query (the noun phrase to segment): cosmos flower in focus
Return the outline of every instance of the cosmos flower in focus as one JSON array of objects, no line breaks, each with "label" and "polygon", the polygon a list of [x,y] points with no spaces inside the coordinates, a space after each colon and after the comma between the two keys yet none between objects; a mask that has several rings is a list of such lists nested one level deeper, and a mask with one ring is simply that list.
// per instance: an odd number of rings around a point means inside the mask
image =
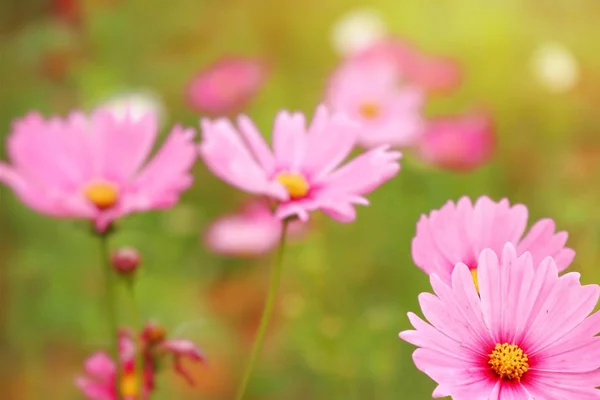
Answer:
[{"label": "cosmos flower in focus", "polygon": [[264,61],[250,57],[232,56],[219,59],[201,71],[192,79],[187,88],[187,102],[194,110],[214,116],[223,115],[229,115],[239,112],[244,109],[257,94],[264,84],[268,75],[268,69]]},{"label": "cosmos flower in focus", "polygon": [[353,10],[343,15],[334,25],[331,31],[331,42],[334,49],[343,56],[348,56],[364,49],[381,39],[387,34],[387,27],[378,10],[367,8]]},{"label": "cosmos flower in focus", "polygon": [[[244,205],[237,213],[221,217],[212,222],[205,233],[204,238],[207,247],[212,251],[219,254],[242,257],[256,257],[266,254],[275,248],[279,242],[282,229],[282,222],[276,218],[266,202],[258,200]],[[306,224],[297,220],[291,222],[287,232],[291,236],[297,236],[306,231]]]},{"label": "cosmos flower in focus", "polygon": [[553,257],[559,271],[566,269],[573,260],[575,253],[572,249],[565,247],[568,235],[565,231],[555,232],[555,222],[551,219],[541,219],[534,224],[526,235],[525,231],[528,220],[528,209],[522,204],[510,205],[506,198],[496,202],[483,195],[473,204],[468,197],[462,197],[456,204],[449,200],[441,209],[432,211],[428,216],[422,215],[417,224],[417,232],[412,241],[412,258],[416,265],[428,274],[435,274],[446,283],[450,282],[454,266],[458,263],[463,263],[471,269],[473,276],[477,279],[478,259],[482,250],[488,248],[499,253],[507,242],[514,245],[519,256],[528,251],[536,266],[547,256]]},{"label": "cosmos flower in focus", "polygon": [[[437,382],[433,397],[438,398],[449,396],[456,400],[521,399],[596,399],[600,396],[600,342],[600,313],[593,313],[600,294],[600,287],[596,285],[581,286],[579,273],[569,273],[559,277],[557,265],[550,256],[536,263],[529,253],[517,256],[518,250],[507,242],[500,258],[492,249],[485,249],[479,256],[479,288],[475,287],[468,266],[460,262],[453,268],[450,280],[442,279],[436,274],[430,276],[434,293],[421,293],[419,303],[427,322],[412,313],[407,314],[414,329],[401,332],[400,338],[418,347],[412,355],[417,368]],[[494,230],[494,225],[480,224],[485,230]]]},{"label": "cosmos flower in focus", "polygon": [[531,60],[531,70],[536,80],[548,90],[555,93],[565,92],[571,89],[577,84],[579,77],[579,66],[577,61],[569,49],[559,43],[552,42],[548,42],[541,45],[535,50]]},{"label": "cosmos flower in focus", "polygon": [[430,165],[457,171],[469,171],[486,163],[491,157],[493,153],[495,140],[491,119],[487,114],[472,112],[463,115],[439,117],[428,122],[423,135],[416,146],[421,158]]},{"label": "cosmos flower in focus", "polygon": [[200,146],[200,153],[208,168],[221,179],[247,192],[270,198],[277,202],[275,216],[280,219],[297,216],[303,221],[307,220],[311,211],[320,210],[340,222],[351,222],[356,218],[355,204],[368,205],[364,196],[397,174],[400,168],[399,161],[401,154],[383,146],[367,152],[342,165],[351,152],[363,128],[345,115],[329,113],[325,106],[319,106],[311,123],[307,128],[304,114],[282,111],[276,116],[273,129],[272,151],[253,122],[245,116],[239,117],[237,128],[227,119],[210,120],[202,119],[203,140]]},{"label": "cosmos flower in focus", "polygon": [[7,140],[7,152],[11,163],[0,163],[0,181],[13,189],[15,193],[26,205],[39,212],[53,217],[87,219],[93,221],[98,231],[104,231],[115,219],[134,212],[169,208],[177,202],[181,193],[191,185],[193,179],[190,170],[197,157],[193,140],[195,133],[193,129],[187,129],[177,126],[173,129],[155,156],[149,158],[157,133],[157,119],[152,113],[136,117],[130,112],[118,118],[110,109],[97,109],[89,117],[80,112],[73,112],[65,118],[55,117],[45,119],[37,113],[31,113],[15,122],[11,133]]},{"label": "cosmos flower in focus", "polygon": [[425,123],[421,114],[425,101],[425,95],[418,87],[407,85],[399,85],[399,73],[393,64],[380,59],[364,59],[343,64],[331,75],[326,94],[326,103],[334,112],[343,113],[362,124],[364,128],[357,142],[366,149],[387,144],[396,147],[406,147],[417,141],[422,133]]}]

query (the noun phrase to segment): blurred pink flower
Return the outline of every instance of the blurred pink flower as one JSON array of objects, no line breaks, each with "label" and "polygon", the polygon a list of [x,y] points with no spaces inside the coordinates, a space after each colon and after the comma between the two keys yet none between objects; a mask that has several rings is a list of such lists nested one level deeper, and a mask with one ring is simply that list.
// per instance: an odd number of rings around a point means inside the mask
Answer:
[{"label": "blurred pink flower", "polygon": [[[265,202],[258,200],[245,205],[237,213],[221,217],[212,222],[205,233],[204,238],[207,247],[212,251],[219,254],[242,257],[257,257],[269,252],[277,246],[281,234],[282,224],[280,220],[274,216],[272,211]],[[306,230],[306,224],[300,221],[293,221],[290,225],[288,231],[289,235],[298,236]]]},{"label": "blurred pink flower", "polygon": [[8,155],[12,164],[0,163],[0,181],[11,187],[20,199],[27,205],[38,212],[60,218],[79,218],[92,220],[100,231],[105,230],[112,221],[128,213],[171,207],[177,202],[182,191],[189,187],[193,180],[190,170],[196,158],[193,129],[174,128],[157,154],[144,165],[149,156],[156,139],[157,129],[155,115],[147,114],[134,118],[130,115],[118,117],[107,109],[98,109],[88,117],[77,111],[63,119],[56,117],[46,120],[37,113],[32,113],[14,123],[13,130],[8,139]]},{"label": "blurred pink flower", "polygon": [[147,399],[149,394],[153,388],[153,372],[147,368],[144,368],[144,375],[143,390],[140,391],[140,380],[135,371],[135,342],[125,331],[121,331],[119,337],[119,346],[120,360],[122,367],[120,381],[117,386],[116,377],[116,367],[114,361],[110,356],[103,352],[97,352],[92,355],[85,361],[84,370],[88,377],[83,376],[77,377],[75,382],[88,400],[117,400],[117,387],[120,391],[121,397],[125,400],[142,400]]},{"label": "blurred pink flower", "polygon": [[187,92],[188,103],[195,110],[212,115],[229,115],[241,111],[255,96],[264,84],[268,74],[268,69],[263,61],[255,58],[237,56],[235,57],[225,57],[218,60],[197,74],[188,85]]},{"label": "blurred pink flower", "polygon": [[354,61],[376,60],[394,65],[402,80],[430,92],[445,92],[453,90],[460,85],[462,79],[460,67],[457,62],[444,56],[432,56],[426,54],[400,38],[387,37],[352,55],[349,60]]},{"label": "blurred pink flower", "polygon": [[[600,313],[592,314],[600,295],[600,287],[596,285],[581,286],[579,273],[569,273],[559,277],[557,265],[551,257],[535,261],[528,252],[517,258],[518,251],[510,242],[503,247],[501,258],[491,249],[485,249],[479,256],[479,290],[475,287],[467,265],[458,262],[449,279],[442,279],[434,273],[430,278],[434,293],[423,293],[418,297],[421,309],[428,323],[413,313],[407,314],[414,329],[400,332],[402,339],[418,347],[412,355],[418,369],[433,379],[438,385],[433,392],[433,398],[450,396],[455,399],[596,399],[600,396],[600,342]],[[483,225],[488,233],[494,225]]]},{"label": "blurred pink flower", "polygon": [[536,222],[524,237],[528,216],[528,209],[522,204],[510,205],[506,198],[496,203],[487,196],[481,196],[474,205],[468,197],[462,197],[456,204],[449,200],[441,209],[432,211],[429,216],[422,215],[417,224],[417,232],[412,241],[412,257],[416,265],[428,274],[437,274],[444,282],[450,282],[452,271],[457,263],[463,263],[475,271],[478,267],[477,260],[482,250],[488,247],[499,254],[506,242],[515,246],[519,255],[529,251],[537,266],[546,256],[553,256],[560,272],[567,268],[573,260],[575,253],[572,249],[565,247],[568,235],[565,231],[555,232],[555,222],[551,219],[542,219]]},{"label": "blurred pink flower", "polygon": [[[166,356],[171,354],[174,358],[174,369],[179,374],[190,384],[194,383],[190,376],[183,368],[181,362],[182,358],[188,358],[194,361],[205,361],[204,357],[197,348],[193,342],[186,340],[167,340],[164,329],[153,323],[148,323],[140,334],[143,372],[143,383],[136,371],[136,348],[135,335],[131,330],[122,329],[119,333],[119,351],[122,368],[120,380],[118,386],[116,380],[116,369],[114,361],[104,352],[96,352],[86,360],[84,367],[87,377],[83,376],[76,378],[76,383],[88,400],[117,400],[117,388],[119,389],[123,400],[147,400],[155,387],[155,377],[158,372],[159,362]],[[139,384],[143,384],[142,389]]]},{"label": "blurred pink flower", "polygon": [[325,106],[319,106],[310,127],[306,127],[304,114],[281,111],[275,119],[273,131],[273,152],[268,146],[253,122],[246,115],[238,118],[238,130],[230,121],[223,119],[214,121],[202,119],[203,141],[200,146],[200,154],[211,171],[221,179],[245,191],[278,200],[275,216],[281,219],[296,216],[304,221],[308,219],[310,211],[321,210],[339,222],[351,222],[356,218],[355,204],[367,205],[368,201],[362,197],[398,173],[401,153],[388,150],[388,146],[383,146],[362,154],[341,167],[340,165],[352,151],[362,127],[341,114],[330,115]]},{"label": "blurred pink flower", "polygon": [[417,144],[417,149],[424,161],[435,166],[457,171],[468,171],[478,167],[487,162],[493,155],[495,140],[491,119],[487,114],[474,112],[463,115],[440,117],[429,122],[421,139]]},{"label": "blurred pink flower", "polygon": [[413,144],[420,136],[424,126],[424,121],[421,114],[425,101],[424,93],[415,86],[399,84],[399,75],[395,65],[382,59],[362,59],[343,63],[336,69],[330,78],[326,94],[326,101],[333,111],[343,113],[361,123],[364,127],[358,141],[361,146],[368,148],[387,144],[397,147],[404,147]]},{"label": "blurred pink flower", "polygon": [[166,339],[166,332],[162,327],[155,323],[147,323],[140,336],[142,340],[143,346],[144,358],[146,363],[151,366],[151,370],[156,374],[157,365],[161,359],[168,355],[173,356],[175,371],[185,379],[190,385],[194,385],[194,381],[190,375],[183,367],[181,361],[185,358],[197,362],[205,362],[205,357],[192,341],[181,339]]}]

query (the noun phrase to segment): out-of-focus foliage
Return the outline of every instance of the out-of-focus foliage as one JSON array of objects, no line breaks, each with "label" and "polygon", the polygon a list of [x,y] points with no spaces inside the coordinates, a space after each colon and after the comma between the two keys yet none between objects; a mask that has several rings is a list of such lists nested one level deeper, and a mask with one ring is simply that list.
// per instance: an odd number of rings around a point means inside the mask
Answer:
[{"label": "out-of-focus foliage", "polygon": [[[12,119],[34,108],[48,115],[79,107],[90,108],[117,92],[142,89],[157,93],[166,107],[164,129],[178,121],[195,127],[200,116],[185,106],[185,87],[193,74],[223,54],[260,55],[270,62],[272,77],[247,111],[266,132],[276,111],[283,107],[311,113],[321,97],[327,75],[338,59],[328,41],[332,25],[344,12],[363,5],[379,9],[391,30],[427,51],[452,55],[464,65],[464,85],[454,94],[429,100],[428,114],[459,112],[477,101],[491,110],[499,136],[494,163],[468,175],[427,170],[407,158],[401,175],[370,196],[371,206],[359,210],[358,222],[345,226],[315,215],[312,233],[288,249],[277,317],[250,390],[253,399],[429,399],[435,384],[415,369],[411,359],[412,347],[396,338],[399,331],[408,327],[406,311],[417,310],[417,293],[428,289],[428,278],[411,263],[410,244],[418,215],[459,196],[486,194],[528,204],[532,218],[551,216],[571,234],[569,244],[578,254],[573,268],[584,272],[583,282],[600,282],[598,245],[600,217],[597,206],[600,152],[600,58],[598,50],[600,3],[593,0],[521,1],[514,0],[328,1],[206,0],[99,0],[73,1],[11,0],[0,3],[0,136],[3,145]],[[193,369],[199,386],[190,389],[172,373],[164,372],[157,399],[231,399],[260,314],[270,261],[229,260],[211,254],[202,246],[201,233],[212,219],[239,206],[246,197],[215,179],[198,163],[196,184],[172,210],[124,219],[112,245],[137,246],[144,258],[138,286],[143,318],[157,320],[175,333],[194,339],[208,353],[209,365]],[[24,208],[6,188],[0,188],[0,381],[3,399],[80,399],[72,382],[87,354],[107,345],[107,333],[99,302],[101,291],[98,246],[83,223],[48,219]],[[550,91],[532,74],[532,58],[545,42],[558,42],[571,51],[579,69],[578,82],[568,91]],[[122,321],[130,316],[126,294],[122,293]]]}]

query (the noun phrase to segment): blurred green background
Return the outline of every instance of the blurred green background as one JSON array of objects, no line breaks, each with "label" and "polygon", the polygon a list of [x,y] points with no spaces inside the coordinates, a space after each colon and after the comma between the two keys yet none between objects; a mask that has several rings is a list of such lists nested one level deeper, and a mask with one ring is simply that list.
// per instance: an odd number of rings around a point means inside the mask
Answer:
[{"label": "blurred green background", "polygon": [[[419,1],[281,0],[90,0],[78,3],[70,18],[56,14],[56,2],[37,0],[8,0],[0,2],[0,135],[3,145],[12,120],[34,108],[46,114],[63,114],[76,107],[88,108],[104,97],[128,89],[147,89],[159,94],[167,109],[166,129],[177,121],[195,127],[200,116],[186,107],[182,93],[192,74],[223,54],[261,55],[271,62],[274,74],[247,111],[266,132],[276,111],[283,107],[312,113],[321,96],[326,76],[339,60],[329,41],[332,24],[347,11],[367,5],[381,12],[390,30],[429,52],[456,57],[464,66],[464,85],[452,95],[431,98],[426,109],[429,115],[463,111],[477,103],[491,108],[499,137],[494,162],[473,173],[463,174],[427,170],[407,160],[400,175],[370,196],[372,206],[361,208],[357,222],[344,226],[317,215],[311,235],[289,248],[277,316],[250,389],[249,399],[430,399],[434,383],[415,369],[411,359],[412,347],[396,338],[399,331],[408,328],[406,311],[418,310],[417,294],[428,289],[428,278],[411,263],[410,243],[418,216],[461,195],[503,197],[528,205],[532,219],[549,216],[570,233],[569,245],[578,252],[572,269],[583,271],[583,282],[600,282],[599,258],[600,56],[598,52],[600,5],[596,0],[423,0]],[[237,207],[245,196],[217,180],[199,163],[195,169],[197,181],[178,206],[168,211],[133,216],[123,221],[112,245],[137,245],[145,259],[138,286],[143,317],[161,322],[172,334],[192,338],[208,355],[209,365],[192,368],[199,385],[190,389],[171,371],[161,374],[156,399],[231,399],[241,373],[263,300],[271,260],[230,260],[209,253],[201,243],[201,233],[212,219]],[[102,293],[98,246],[83,223],[55,220],[31,212],[4,187],[0,189],[0,379],[1,399],[81,399],[72,383],[88,354],[107,345],[107,333],[99,300]],[[532,75],[531,60],[537,48],[550,40],[564,45],[577,62],[578,80],[569,91],[550,92]],[[130,318],[127,297],[122,293],[122,323]]]}]

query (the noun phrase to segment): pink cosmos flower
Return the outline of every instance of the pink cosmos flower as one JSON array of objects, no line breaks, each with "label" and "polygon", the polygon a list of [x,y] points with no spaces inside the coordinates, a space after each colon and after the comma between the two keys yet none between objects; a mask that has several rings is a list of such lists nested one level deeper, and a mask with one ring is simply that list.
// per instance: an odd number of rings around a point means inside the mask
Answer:
[{"label": "pink cosmos flower", "polygon": [[75,111],[65,118],[54,117],[46,120],[37,113],[32,113],[14,123],[13,130],[8,140],[8,155],[12,164],[0,163],[0,181],[11,187],[20,199],[27,205],[38,212],[55,217],[88,219],[94,221],[98,230],[103,231],[113,220],[133,212],[168,208],[176,203],[180,195],[193,181],[189,171],[196,158],[195,146],[193,142],[194,130],[175,127],[157,154],[146,163],[156,139],[157,129],[155,116],[151,114],[133,117],[129,114],[119,117],[107,109],[97,109],[89,117]]},{"label": "pink cosmos flower", "polygon": [[573,260],[575,253],[572,249],[564,247],[569,235],[565,232],[555,232],[555,222],[551,219],[541,219],[534,224],[527,234],[523,238],[528,218],[528,210],[523,204],[510,205],[506,198],[496,202],[483,195],[473,205],[469,197],[462,197],[456,204],[449,200],[441,209],[432,211],[429,216],[422,215],[417,225],[417,232],[412,241],[412,256],[415,264],[429,274],[435,274],[445,282],[450,282],[454,266],[459,262],[467,265],[476,273],[478,256],[484,248],[489,248],[499,253],[506,242],[512,243],[516,248],[519,255],[529,251],[536,265],[547,256],[553,257],[560,271],[566,269]]},{"label": "pink cosmos flower", "polygon": [[352,55],[351,60],[379,60],[393,65],[404,81],[408,82],[430,92],[447,92],[453,90],[460,85],[462,79],[460,67],[456,61],[444,56],[433,56],[424,53],[402,39],[394,37],[387,37],[374,43],[357,53]]},{"label": "pink cosmos flower", "polygon": [[123,330],[119,335],[119,346],[120,360],[122,367],[120,383],[117,385],[116,379],[116,368],[114,360],[104,352],[97,352],[90,356],[85,362],[84,367],[87,377],[83,376],[78,377],[75,382],[88,400],[117,400],[117,387],[120,391],[121,397],[125,400],[145,400],[153,388],[153,372],[147,368],[144,369],[143,387],[141,391],[139,387],[141,383],[136,374],[135,367],[135,343],[132,338]]},{"label": "pink cosmos flower", "polygon": [[359,144],[367,148],[388,144],[397,147],[404,147],[413,144],[420,136],[424,126],[424,120],[421,114],[425,101],[424,93],[415,86],[407,85],[400,85],[400,78],[396,65],[381,59],[360,59],[342,63],[334,72],[330,78],[326,94],[326,102],[333,111],[343,113],[364,125],[364,129],[358,139]]},{"label": "pink cosmos flower", "polygon": [[124,400],[147,400],[155,387],[155,377],[158,372],[158,363],[171,354],[174,359],[174,370],[191,384],[195,383],[184,369],[180,361],[185,358],[195,361],[205,362],[204,357],[193,342],[181,339],[173,340],[167,340],[165,330],[153,323],[148,323],[140,334],[140,350],[142,354],[144,376],[143,383],[136,372],[136,351],[135,334],[129,330],[123,329],[119,332],[119,350],[122,369],[119,383],[116,382],[116,367],[114,361],[104,352],[96,352],[86,360],[84,368],[88,377],[81,376],[76,379],[76,384],[82,391],[88,400],[117,400],[117,388]]},{"label": "pink cosmos flower", "polygon": [[457,171],[468,171],[480,166],[485,163],[491,158],[494,148],[494,134],[490,117],[486,114],[473,112],[464,115],[438,118],[428,122],[425,133],[417,144],[418,152],[425,161],[436,166]]},{"label": "pink cosmos flower", "polygon": [[280,219],[296,216],[305,222],[308,218],[310,211],[321,210],[339,222],[351,222],[356,218],[355,204],[368,205],[364,196],[389,179],[396,175],[400,168],[399,161],[401,153],[389,151],[387,146],[376,148],[357,157],[343,166],[339,166],[352,151],[362,127],[341,114],[330,115],[325,107],[319,106],[310,127],[306,128],[304,114],[281,111],[275,119],[273,131],[273,152],[269,149],[257,128],[247,116],[241,116],[238,120],[238,130],[225,118],[214,121],[202,119],[203,141],[200,146],[200,154],[211,171],[221,179],[248,192],[269,197],[278,202],[275,214]]},{"label": "pink cosmos flower", "polygon": [[189,105],[195,110],[213,115],[226,115],[241,111],[255,96],[264,84],[268,74],[268,69],[263,61],[256,58],[235,56],[237,57],[225,57],[218,60],[197,74],[192,80],[187,89],[187,97]]},{"label": "pink cosmos flower", "polygon": [[576,399],[580,400],[600,398],[600,349],[600,312],[589,315],[594,309],[600,295],[600,287],[596,285],[580,285],[578,273],[569,273],[560,277],[554,260],[549,256],[537,264],[528,252],[518,257],[514,246],[508,242],[504,247],[500,261],[493,250],[485,249],[479,257],[479,292],[475,287],[468,266],[459,262],[453,270],[451,280],[447,282],[434,273],[430,278],[435,294],[423,293],[419,296],[419,304],[428,323],[412,313],[407,314],[414,329],[400,332],[402,339],[418,347],[412,355],[418,369],[425,373],[438,384],[433,393],[434,398],[450,396],[455,400],[543,399],[548,400]]},{"label": "pink cosmos flower", "polygon": [[[247,257],[259,257],[273,250],[278,244],[282,228],[282,222],[274,216],[272,211],[264,201],[254,201],[243,206],[241,210],[234,214],[221,217],[212,222],[205,233],[204,239],[207,247],[215,253],[232,256]],[[306,224],[297,220],[291,223],[288,229],[289,236],[298,236],[305,232]]]}]

